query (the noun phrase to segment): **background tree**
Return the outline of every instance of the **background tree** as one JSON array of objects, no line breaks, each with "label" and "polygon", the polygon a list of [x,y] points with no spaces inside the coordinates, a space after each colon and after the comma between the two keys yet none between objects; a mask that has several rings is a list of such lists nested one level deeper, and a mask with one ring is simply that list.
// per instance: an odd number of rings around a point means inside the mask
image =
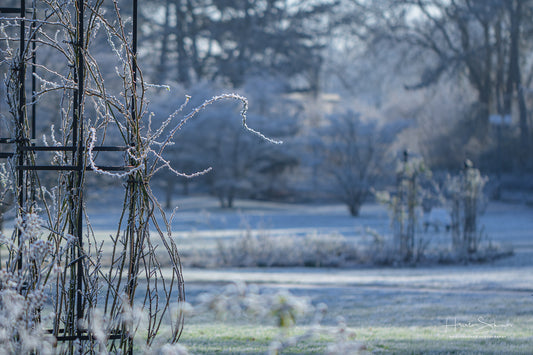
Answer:
[{"label": "background tree", "polygon": [[157,79],[172,79],[186,86],[196,81],[205,80],[218,80],[229,84],[234,87],[241,87],[249,75],[283,75],[293,78],[292,89],[307,90],[318,90],[318,79],[321,65],[327,27],[322,22],[323,17],[335,4],[330,2],[322,1],[304,5],[292,3],[286,0],[269,0],[253,1],[249,0],[229,1],[197,0],[163,0],[149,3],[144,14],[148,24],[145,28],[144,36],[153,40],[147,60],[155,61]]},{"label": "background tree", "polygon": [[319,131],[320,141],[321,168],[324,173],[324,188],[332,196],[346,204],[352,216],[358,216],[362,205],[371,192],[371,188],[378,184],[386,173],[387,159],[387,153],[390,146],[394,141],[398,133],[405,128],[405,122],[400,122],[381,125],[374,119],[363,118],[359,113],[349,111],[342,114],[332,115],[327,122],[327,126]]},{"label": "background tree", "polygon": [[530,45],[524,39],[530,32],[530,24],[523,21],[523,16],[531,12],[532,2],[527,0],[504,1],[458,0],[453,1],[427,0],[390,0],[375,2],[349,0],[343,3],[353,11],[339,15],[338,26],[348,26],[370,53],[379,53],[378,48],[394,48],[398,59],[396,68],[412,73],[418,71],[418,80],[404,80],[407,89],[421,89],[437,85],[445,78],[451,78],[458,85],[463,77],[476,94],[474,102],[460,129],[486,144],[489,137],[489,118],[491,114],[510,115],[516,101],[519,133],[520,151],[530,153],[526,138],[530,135],[523,89],[521,82],[525,79],[520,67],[527,62]]},{"label": "background tree", "polygon": [[146,4],[142,8],[142,12],[145,23],[143,30],[144,43],[149,43],[145,60],[151,64],[151,72],[155,80],[161,82],[176,81],[183,85],[189,86],[194,79],[201,80],[209,77],[208,68],[213,65],[213,52],[215,48],[211,32],[213,27],[213,20],[210,16],[213,11],[213,0],[156,0]]}]

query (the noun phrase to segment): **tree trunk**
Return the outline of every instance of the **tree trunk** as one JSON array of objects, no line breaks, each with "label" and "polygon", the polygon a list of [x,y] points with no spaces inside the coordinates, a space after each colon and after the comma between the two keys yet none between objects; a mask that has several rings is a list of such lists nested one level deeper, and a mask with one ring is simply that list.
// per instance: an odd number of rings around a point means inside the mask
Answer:
[{"label": "tree trunk", "polygon": [[165,16],[163,32],[163,37],[161,41],[161,50],[158,71],[159,81],[163,83],[166,79],[167,62],[168,52],[168,39],[170,23],[170,0],[166,0],[165,5]]},{"label": "tree trunk", "polygon": [[517,95],[519,114],[520,139],[518,156],[519,160],[520,170],[523,170],[526,164],[527,156],[529,148],[528,135],[527,109],[521,83],[521,73],[519,60],[520,58],[520,32],[522,19],[521,17],[523,0],[512,0],[507,2],[511,25],[510,28],[510,54],[508,80],[507,84],[506,109],[507,114],[511,112],[512,100],[515,91]]},{"label": "tree trunk", "polygon": [[226,208],[226,202],[224,197],[223,194],[218,194],[219,204],[222,209]]},{"label": "tree trunk", "polygon": [[175,182],[174,179],[176,178],[172,176],[167,179],[165,199],[165,208],[169,210],[170,209],[172,208],[172,197],[174,193],[174,188]]},{"label": "tree trunk", "polygon": [[519,110],[520,132],[520,152],[519,156],[520,162],[520,166],[522,171],[528,168],[528,158],[530,149],[529,140],[529,132],[527,112],[527,108],[525,102],[524,94],[520,82],[517,82],[517,86],[518,102]]},{"label": "tree trunk", "polygon": [[227,202],[227,207],[231,209],[232,208],[233,208],[234,203],[235,191],[234,187],[230,186],[227,191],[227,196],[226,194]]},{"label": "tree trunk", "polygon": [[516,73],[515,88],[517,94],[519,113],[520,141],[520,152],[519,156],[520,162],[520,166],[522,170],[526,168],[528,152],[529,152],[529,132],[527,112],[522,84],[521,83],[521,72],[519,60],[520,56],[520,49],[519,45],[520,41],[520,29],[522,26],[522,0],[516,0],[516,10],[515,14],[516,20],[516,24],[513,28],[512,42],[516,42],[514,43],[516,53],[513,58],[514,62],[513,66]]},{"label": "tree trunk", "polygon": [[358,217],[360,213],[360,204],[355,203],[351,203],[348,205],[350,214],[353,217]]},{"label": "tree trunk", "polygon": [[[191,20],[189,26],[188,31],[191,41],[191,48],[190,59],[195,75],[196,80],[202,79],[204,76],[204,67],[203,60],[200,59],[198,47],[198,43],[197,39],[199,31],[198,25],[199,21],[195,12],[195,4],[193,4],[191,0],[187,0],[187,10],[190,17],[191,15]],[[206,58],[211,57],[211,44],[209,44],[207,51]]]},{"label": "tree trunk", "polygon": [[178,63],[178,82],[186,86],[190,85],[189,66],[189,60],[185,46],[185,42],[184,40],[186,32],[186,14],[183,10],[181,6],[181,0],[176,3],[176,18],[177,22],[176,29],[177,45]]}]

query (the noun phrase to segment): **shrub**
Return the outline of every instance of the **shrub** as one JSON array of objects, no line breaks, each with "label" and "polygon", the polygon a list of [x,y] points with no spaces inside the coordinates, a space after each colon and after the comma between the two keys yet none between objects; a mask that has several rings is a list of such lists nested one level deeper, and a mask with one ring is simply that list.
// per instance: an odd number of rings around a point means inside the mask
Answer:
[{"label": "shrub", "polygon": [[217,252],[218,265],[223,266],[250,267],[294,267],[298,266],[317,267],[341,267],[356,263],[360,260],[359,250],[355,243],[338,234],[327,235],[321,234],[311,234],[304,236],[272,236],[262,232],[255,234],[250,230],[246,230],[244,235],[233,241],[218,243]]},{"label": "shrub", "polygon": [[449,177],[446,183],[446,190],[451,217],[452,246],[454,251],[459,255],[461,259],[467,259],[478,251],[480,242],[482,235],[478,222],[480,214],[486,209],[487,200],[482,190],[489,178],[482,176],[479,170],[473,167],[473,163],[467,160],[463,171],[458,175],[453,177]]},{"label": "shrub", "polygon": [[388,208],[394,240],[394,248],[397,254],[397,261],[409,263],[419,261],[423,254],[425,246],[421,239],[416,237],[420,216],[422,206],[424,201],[433,191],[426,186],[435,186],[431,178],[431,173],[427,168],[421,159],[409,159],[408,153],[404,151],[404,156],[402,161],[398,166],[396,173],[396,184],[393,193],[385,191],[376,192],[377,199]]}]

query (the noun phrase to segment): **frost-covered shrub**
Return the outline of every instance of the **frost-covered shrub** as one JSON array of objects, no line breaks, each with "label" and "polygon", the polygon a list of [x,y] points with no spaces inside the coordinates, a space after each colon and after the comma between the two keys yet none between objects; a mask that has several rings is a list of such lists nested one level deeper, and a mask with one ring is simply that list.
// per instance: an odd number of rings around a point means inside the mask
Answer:
[{"label": "frost-covered shrub", "polygon": [[223,288],[221,292],[209,293],[205,293],[199,296],[199,303],[195,308],[196,311],[202,313],[211,313],[218,319],[222,320],[243,318],[244,317],[252,319],[270,319],[272,323],[281,328],[289,328],[295,325],[299,319],[313,313],[315,309],[311,304],[308,298],[302,297],[295,297],[290,292],[283,290],[270,294],[261,294],[258,287],[254,285],[247,285],[241,282],[238,282],[229,284]]},{"label": "frost-covered shrub", "polygon": [[9,237],[0,232],[0,246],[5,262],[0,265],[0,354],[28,354],[32,353],[47,354],[52,354],[55,342],[55,338],[44,329],[43,322],[49,321],[50,316],[41,316],[41,309],[47,300],[46,291],[52,278],[57,276],[64,249],[58,249],[51,241],[44,238],[41,226],[43,222],[36,213],[28,213],[25,219],[17,218],[14,232]]},{"label": "frost-covered shrub", "polygon": [[451,217],[452,249],[464,259],[478,251],[479,245],[482,235],[478,221],[480,214],[486,209],[487,199],[482,190],[489,179],[481,175],[480,171],[474,167],[471,161],[467,160],[463,171],[458,175],[453,177],[449,177],[446,183],[446,191]]},{"label": "frost-covered shrub", "polygon": [[396,260],[402,262],[417,262],[422,256],[426,245],[416,236],[421,216],[421,210],[424,201],[432,192],[426,186],[435,186],[431,177],[431,173],[421,159],[410,159],[407,152],[404,152],[404,156],[396,171],[396,184],[392,193],[385,191],[376,192],[376,196],[379,201],[387,207],[389,211],[394,240],[394,249],[397,253]]},{"label": "frost-covered shrub", "polygon": [[218,243],[217,254],[220,266],[253,267],[280,267],[299,266],[322,267],[340,267],[359,262],[360,257],[358,246],[341,235],[335,234],[328,235],[320,234],[309,234],[305,236],[273,236],[263,233],[255,234],[248,229],[243,236],[232,241]]},{"label": "frost-covered shrub", "polygon": [[41,322],[37,322],[35,319],[40,306],[45,300],[45,296],[41,290],[35,290],[24,295],[19,292],[15,287],[18,281],[11,280],[13,275],[9,275],[5,271],[0,275],[2,286],[0,293],[0,354],[19,354],[55,354],[54,350],[55,338],[44,329]]},{"label": "frost-covered shrub", "polygon": [[[489,240],[481,246],[481,241],[485,236],[483,230],[479,225],[479,215],[484,212],[488,200],[482,191],[488,179],[480,174],[479,170],[474,168],[470,161],[465,161],[465,169],[458,175],[447,178],[442,189],[436,182],[422,160],[418,159],[408,159],[406,154],[397,171],[397,182],[393,192],[383,191],[376,192],[377,199],[389,209],[393,236],[392,248],[383,242],[375,243],[371,247],[374,263],[432,262],[446,263],[462,261],[485,261],[509,255],[513,250],[503,248]],[[430,231],[428,226],[434,226],[433,230],[437,232],[440,226],[446,232],[451,234],[451,245],[431,245],[430,240],[420,237],[421,226],[426,233]]]},{"label": "frost-covered shrub", "polygon": [[366,265],[393,265],[397,260],[397,251],[394,246],[387,237],[370,228],[366,228],[364,236],[366,240],[366,247],[361,252],[360,263]]}]

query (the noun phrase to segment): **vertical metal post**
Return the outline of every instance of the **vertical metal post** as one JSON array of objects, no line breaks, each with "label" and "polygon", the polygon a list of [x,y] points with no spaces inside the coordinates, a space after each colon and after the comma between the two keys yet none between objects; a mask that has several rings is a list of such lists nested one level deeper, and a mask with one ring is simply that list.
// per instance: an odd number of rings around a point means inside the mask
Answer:
[{"label": "vertical metal post", "polygon": [[137,60],[136,56],[137,56],[138,26],[138,0],[133,0],[133,19],[132,40],[132,46],[134,66],[133,67],[133,77],[134,85],[136,84],[137,64]]},{"label": "vertical metal post", "polygon": [[[31,113],[31,145],[35,147],[36,131],[36,76],[35,78],[36,70],[36,27],[37,9],[36,4],[36,0],[32,0],[32,20],[30,33],[32,57],[31,80],[32,100]],[[32,205],[35,204],[36,196],[36,191],[35,172],[31,172],[31,201]]]},{"label": "vertical metal post", "polygon": [[35,76],[36,72],[36,31],[35,33],[36,27],[36,14],[37,10],[36,6],[36,2],[37,1],[33,0],[32,5],[32,15],[31,32],[32,38],[31,36],[32,42],[31,46],[32,54],[32,71],[31,69],[32,76],[31,80],[32,86],[32,99],[31,134],[31,139],[36,139],[36,78]]},{"label": "vertical metal post", "polygon": [[68,328],[76,331],[76,336],[79,340],[82,336],[83,330],[79,328],[80,320],[84,317],[83,267],[83,260],[82,256],[83,244],[83,215],[82,211],[83,201],[83,176],[84,172],[83,145],[83,119],[82,115],[84,83],[84,56],[83,52],[84,32],[84,0],[76,0],[75,4],[76,33],[73,41],[74,53],[74,61],[73,78],[77,85],[73,91],[72,134],[72,143],[73,147],[72,160],[72,165],[76,167],[72,173],[69,181],[71,217],[69,221],[69,232],[77,238],[77,243],[73,248],[71,255],[72,260],[76,262],[71,267],[71,292],[70,299],[75,302],[72,304],[71,315],[67,321]]},{"label": "vertical metal post", "polygon": [[[18,106],[17,110],[16,149],[17,163],[19,167],[24,165],[25,155],[23,149],[25,142],[25,134],[24,130],[25,126],[25,114],[24,112],[26,107],[25,82],[25,72],[26,68],[25,63],[25,23],[24,19],[26,14],[25,0],[20,0],[20,27],[19,50],[18,77],[19,85]],[[25,190],[25,172],[21,169],[17,169],[17,177],[18,209],[18,214],[23,217],[24,214]],[[18,268],[22,270],[22,256],[19,254],[17,264]],[[20,251],[21,237],[21,231],[17,229],[17,236]]]},{"label": "vertical metal post", "polygon": [[[128,181],[128,186],[127,190],[131,195],[129,210],[128,226],[127,228],[130,235],[130,261],[128,273],[129,278],[127,288],[130,305],[133,305],[133,301],[134,291],[136,287],[136,278],[137,268],[136,261],[134,257],[135,253],[135,232],[133,224],[135,222],[136,208],[134,196],[138,193],[137,189],[139,188],[137,182],[133,176],[129,176]],[[133,0],[132,27],[132,71],[131,116],[131,120],[128,124],[129,130],[129,145],[131,146],[135,141],[134,131],[132,126],[135,125],[137,114],[137,99],[136,95],[137,69],[137,65],[138,13],[138,0]],[[128,355],[133,355],[133,342],[131,338],[128,341]],[[133,159],[130,158],[130,163],[134,164]]]},{"label": "vertical metal post", "polygon": [[[77,249],[77,265],[76,270],[77,282],[76,289],[77,293],[76,302],[77,306],[76,311],[76,317],[78,321],[84,318],[83,267],[83,260],[82,256],[83,246],[83,176],[84,172],[83,145],[83,118],[82,114],[84,90],[84,55],[83,51],[84,45],[84,0],[77,0],[77,25],[76,54],[77,88],[77,92],[75,96],[76,104],[74,107],[75,113],[75,131],[78,132],[77,139],[73,142],[76,146],[76,161],[77,168],[76,175],[77,179],[75,189],[76,196],[75,200],[77,204],[76,215],[76,234],[78,242]],[[79,336],[81,336],[81,332],[78,325],[77,327]]]}]

